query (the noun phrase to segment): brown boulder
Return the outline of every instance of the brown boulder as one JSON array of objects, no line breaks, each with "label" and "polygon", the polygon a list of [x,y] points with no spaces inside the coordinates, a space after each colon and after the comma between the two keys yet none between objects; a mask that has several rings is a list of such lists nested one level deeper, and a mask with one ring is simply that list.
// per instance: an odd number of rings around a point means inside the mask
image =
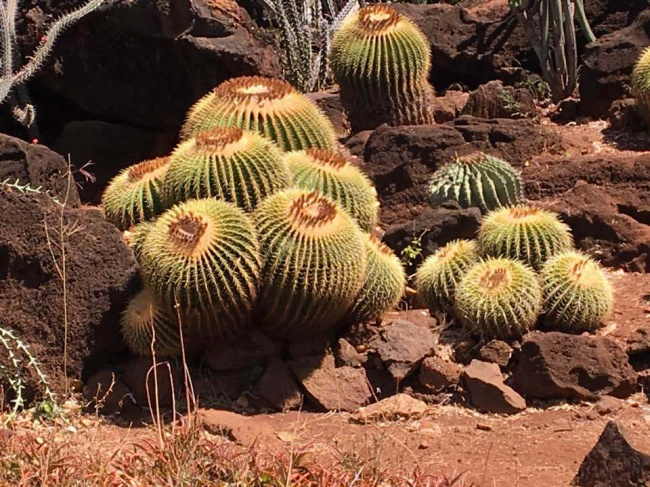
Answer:
[{"label": "brown boulder", "polygon": [[496,118],[523,118],[536,116],[537,108],[534,99],[528,90],[506,86],[500,80],[494,80],[479,86],[476,90],[471,93],[463,110],[463,114],[489,119]]},{"label": "brown boulder", "polygon": [[154,370],[152,358],[146,357],[132,360],[126,364],[123,381],[131,391],[137,404],[144,408],[151,408],[155,411],[157,407],[164,408],[171,408],[174,402],[180,398],[182,393],[182,368],[170,361],[158,362]]},{"label": "brown boulder", "polygon": [[469,395],[470,401],[474,407],[485,412],[507,414],[513,414],[521,411],[526,408],[526,401],[514,390],[504,383],[504,379],[498,365],[477,360],[473,360],[464,370],[462,376],[462,381]]},{"label": "brown boulder", "polygon": [[427,404],[404,393],[400,393],[365,407],[360,408],[354,417],[355,420],[363,423],[381,421],[388,421],[402,419],[417,419],[427,412]]},{"label": "brown boulder", "polygon": [[274,358],[269,363],[265,371],[256,386],[259,395],[276,409],[282,411],[292,409],[301,405],[302,401],[302,395],[298,385],[288,365],[279,358]]},{"label": "brown boulder", "polygon": [[454,362],[446,361],[438,357],[428,357],[422,362],[418,376],[418,380],[424,387],[433,392],[437,393],[449,388],[455,386],[459,383],[462,367]]},{"label": "brown boulder", "polygon": [[492,340],[480,348],[479,353],[479,358],[484,361],[497,364],[500,368],[507,368],[513,353],[513,348],[506,342],[498,340]]}]

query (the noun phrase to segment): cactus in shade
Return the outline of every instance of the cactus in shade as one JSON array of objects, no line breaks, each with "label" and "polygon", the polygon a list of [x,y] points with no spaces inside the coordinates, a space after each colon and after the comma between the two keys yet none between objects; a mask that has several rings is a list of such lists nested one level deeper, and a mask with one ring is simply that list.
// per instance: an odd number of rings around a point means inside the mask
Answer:
[{"label": "cactus in shade", "polygon": [[125,238],[129,246],[132,250],[137,260],[139,261],[141,255],[145,240],[151,230],[154,226],[153,222],[148,221],[137,224],[129,230],[125,232]]},{"label": "cactus in shade", "polygon": [[349,314],[348,322],[367,322],[375,320],[383,313],[396,307],[405,291],[406,274],[401,262],[394,252],[374,236],[368,235],[365,244],[366,259],[367,263],[362,287]]},{"label": "cactus in shade", "polygon": [[465,328],[479,334],[484,340],[499,339],[517,339],[535,327],[536,321],[542,307],[542,293],[537,274],[529,267],[519,261],[502,258],[494,259],[490,258],[472,266],[457,286],[454,301],[455,315]]},{"label": "cactus in shade", "polygon": [[649,128],[650,126],[650,47],[647,47],[641,54],[633,70],[631,83],[632,87],[632,91],[636,99],[639,112],[644,119]]},{"label": "cactus in shade", "polygon": [[102,197],[102,207],[106,219],[122,230],[126,230],[133,225],[151,219],[165,210],[163,199],[162,190],[163,181],[169,165],[169,158],[157,158],[142,162],[121,171],[109,184]]},{"label": "cactus in shade", "polygon": [[255,76],[234,78],[223,83],[201,99],[190,110],[181,133],[183,139],[190,138],[203,131],[208,131],[216,127],[235,127],[259,133],[276,142],[282,150],[288,151],[312,148],[333,148],[337,144],[334,129],[329,120],[316,104],[282,80]]},{"label": "cactus in shade", "polygon": [[613,294],[611,286],[600,265],[588,256],[575,251],[570,251],[555,256],[546,263],[541,273],[544,301],[547,323],[554,329],[569,333],[581,333],[585,331],[592,331],[599,327],[611,312],[613,305]]},{"label": "cactus in shade", "polygon": [[140,260],[144,279],[162,301],[171,305],[177,303],[183,313],[195,311],[201,315],[205,322],[210,321],[213,328],[204,332],[217,338],[238,332],[247,322],[257,293],[259,277],[259,254],[257,238],[250,218],[240,209],[230,203],[214,199],[197,199],[176,205],[158,218],[144,241]]},{"label": "cactus in shade", "polygon": [[521,197],[521,179],[519,173],[507,162],[492,156],[481,153],[476,153],[467,156],[459,157],[439,169],[434,173],[429,188],[429,198],[432,204],[437,206],[449,200],[456,200],[462,208],[477,207],[484,213],[506,206],[518,204]]},{"label": "cactus in shade", "polygon": [[144,289],[131,300],[122,314],[121,321],[121,331],[125,342],[130,349],[138,355],[147,356],[151,355],[152,341],[155,333],[154,350],[157,356],[162,358],[181,355],[181,339],[176,318],[164,307],[159,304],[154,296],[148,289]]},{"label": "cactus in shade", "polygon": [[476,242],[467,240],[456,240],[447,244],[425,260],[417,271],[416,278],[417,299],[423,305],[433,310],[449,311],[453,306],[456,287],[469,268],[479,260],[476,250]]},{"label": "cactus in shade", "polygon": [[259,303],[261,320],[269,333],[288,338],[328,332],[351,307],[362,285],[366,266],[364,248],[364,236],[352,218],[334,202],[317,192],[310,192],[298,189],[289,189],[273,195],[259,205],[254,214],[255,223],[260,235],[262,259],[262,280]]},{"label": "cactus in shade", "polygon": [[290,175],[281,153],[277,146],[257,133],[245,131],[235,127],[219,127],[207,132],[202,132],[179,145],[170,156],[170,162],[164,182],[165,199],[168,205],[185,201],[194,198],[207,198],[214,197],[231,202],[247,211],[252,211],[262,199],[290,185]]},{"label": "cactus in shade", "polygon": [[483,256],[504,257],[520,260],[537,270],[553,255],[571,249],[573,245],[572,235],[568,226],[560,221],[557,214],[534,207],[523,205],[519,205],[490,212],[484,219],[478,234],[478,246],[479,254]]},{"label": "cactus in shade", "polygon": [[375,128],[384,123],[391,125],[418,125],[434,123],[430,102],[433,96],[433,89],[427,80],[431,66],[429,41],[414,23],[387,5],[370,5],[348,16],[333,38],[330,56],[333,73],[340,88],[341,100],[347,111],[354,132]]},{"label": "cactus in shade", "polygon": [[377,223],[379,204],[376,191],[370,180],[355,166],[350,163],[347,158],[337,151],[324,149],[308,149],[304,151],[292,152],[285,155],[285,160],[293,177],[294,186],[309,191],[315,190],[335,201],[353,217],[364,231],[371,232]]}]

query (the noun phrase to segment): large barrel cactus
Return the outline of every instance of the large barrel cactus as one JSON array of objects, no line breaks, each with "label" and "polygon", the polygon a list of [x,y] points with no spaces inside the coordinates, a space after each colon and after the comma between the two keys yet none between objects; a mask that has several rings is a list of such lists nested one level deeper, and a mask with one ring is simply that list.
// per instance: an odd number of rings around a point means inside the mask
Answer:
[{"label": "large barrel cactus", "polygon": [[336,144],[335,132],[331,122],[315,104],[284,81],[265,77],[253,76],[236,78],[224,82],[197,102],[190,110],[181,133],[183,139],[190,138],[203,131],[208,131],[216,127],[235,127],[259,133],[276,142],[282,150],[288,151],[312,148],[333,148]]},{"label": "large barrel cactus", "polygon": [[145,240],[154,225],[153,221],[148,221],[137,224],[128,231],[124,233],[127,243],[132,250],[136,258],[139,262]]},{"label": "large barrel cactus", "polygon": [[261,320],[267,331],[280,337],[293,338],[326,332],[332,328],[351,307],[362,285],[366,264],[363,234],[351,217],[335,203],[321,194],[297,189],[289,189],[276,194],[263,201],[254,213],[255,223],[260,235],[262,258],[262,285],[259,302]]},{"label": "large barrel cactus", "polygon": [[151,219],[165,210],[163,199],[162,190],[163,181],[169,165],[169,158],[157,158],[142,162],[121,171],[110,183],[104,192],[102,198],[102,208],[106,219],[122,230],[125,230],[136,224]]},{"label": "large barrel cactus", "polygon": [[495,259],[490,258],[471,267],[456,288],[455,301],[455,315],[465,327],[480,335],[484,340],[499,339],[518,339],[535,327],[538,316],[542,308],[542,292],[538,277],[532,269],[519,261],[501,258]]},{"label": "large barrel cactus", "polygon": [[464,240],[455,240],[442,247],[424,261],[417,271],[416,278],[417,300],[423,305],[433,310],[449,311],[453,306],[455,291],[458,284],[469,268],[479,260],[476,250],[476,245],[474,241]]},{"label": "large barrel cactus", "polygon": [[262,199],[289,186],[291,181],[289,172],[279,149],[271,142],[257,133],[242,130],[235,127],[219,127],[207,132],[202,132],[182,143],[172,152],[164,184],[165,197],[169,205],[191,199],[216,197],[233,203],[247,211],[252,211]]},{"label": "large barrel cactus", "polygon": [[433,90],[428,81],[430,66],[430,48],[427,38],[414,23],[387,5],[370,5],[353,14],[349,15],[333,38],[330,59],[335,78],[340,87],[341,99],[347,111],[354,132],[375,128],[383,123],[391,125],[416,125],[434,123],[430,102],[433,96]]},{"label": "large barrel cactus", "polygon": [[599,327],[612,311],[613,303],[613,292],[610,284],[602,269],[598,263],[589,257],[576,251],[570,251],[555,256],[546,263],[541,272],[547,323],[554,329],[569,333],[581,333],[585,331],[592,331]]},{"label": "large barrel cactus", "polygon": [[191,200],[175,206],[159,217],[145,239],[141,254],[141,266],[145,280],[165,305],[171,306],[177,303],[184,313],[198,312],[213,325],[213,329],[207,330],[217,338],[238,332],[247,322],[256,296],[259,279],[259,257],[258,242],[251,220],[242,210],[229,203],[214,199]]},{"label": "large barrel cactus", "polygon": [[633,70],[631,83],[633,93],[636,99],[639,112],[644,119],[648,127],[650,127],[650,47],[647,47],[640,55]]},{"label": "large barrel cactus", "polygon": [[520,260],[538,271],[549,258],[558,253],[571,249],[573,245],[573,241],[569,226],[560,221],[557,214],[539,208],[522,205],[491,211],[484,219],[478,234],[478,245],[479,253],[484,256],[505,257]]},{"label": "large barrel cactus", "polygon": [[293,177],[293,181],[296,187],[310,191],[315,190],[332,199],[349,212],[363,230],[370,233],[377,222],[379,204],[376,191],[372,183],[357,167],[353,165],[338,151],[318,149],[308,149],[307,151],[291,152],[286,155],[285,160]]},{"label": "large barrel cactus", "polygon": [[484,213],[506,206],[518,204],[521,197],[521,179],[519,173],[507,162],[495,157],[481,153],[477,153],[459,157],[437,170],[433,175],[428,192],[431,203],[437,206],[449,200],[456,200],[462,208],[477,207]]}]

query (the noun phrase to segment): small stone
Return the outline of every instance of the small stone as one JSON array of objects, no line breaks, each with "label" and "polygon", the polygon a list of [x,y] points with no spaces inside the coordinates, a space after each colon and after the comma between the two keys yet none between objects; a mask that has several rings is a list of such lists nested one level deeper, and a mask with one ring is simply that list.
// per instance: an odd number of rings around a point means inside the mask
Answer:
[{"label": "small stone", "polygon": [[490,425],[485,423],[477,423],[476,428],[483,431],[492,431],[493,429],[494,428]]},{"label": "small stone", "polygon": [[425,449],[429,449],[431,445],[430,446],[430,442],[426,440],[422,440],[418,446],[418,449],[425,450]]},{"label": "small stone", "polygon": [[453,362],[443,360],[438,357],[428,357],[421,363],[420,370],[418,377],[420,383],[425,387],[435,393],[442,391],[458,384],[462,370],[461,366]]},{"label": "small stone", "polygon": [[258,394],[275,408],[282,411],[292,409],[299,407],[302,402],[302,395],[292,372],[288,365],[278,358],[274,358],[270,362],[264,374],[260,379],[257,385]]},{"label": "small stone", "polygon": [[622,400],[611,396],[603,396],[595,405],[595,410],[602,416],[614,413],[620,411],[624,404]]},{"label": "small stone", "polygon": [[499,340],[492,340],[480,348],[479,353],[479,358],[484,361],[494,363],[498,365],[502,368],[506,368],[508,365],[514,349],[506,342]]},{"label": "small stone", "polygon": [[633,356],[645,353],[650,351],[650,326],[643,326],[631,334],[628,338],[626,344],[626,351],[629,356]]},{"label": "small stone", "polygon": [[359,367],[365,364],[368,360],[366,355],[363,355],[356,350],[347,340],[340,338],[338,342],[337,358],[341,363],[342,365],[346,365],[354,367]]},{"label": "small stone", "polygon": [[511,414],[519,412],[526,408],[526,401],[515,391],[504,383],[504,379],[498,365],[477,360],[473,360],[465,369],[462,376],[462,380],[468,392],[471,402],[476,408],[485,412]]},{"label": "small stone", "polygon": [[400,419],[411,419],[420,418],[427,410],[427,404],[404,393],[400,393],[368,406],[361,408],[355,416],[355,419],[361,422],[390,421]]}]

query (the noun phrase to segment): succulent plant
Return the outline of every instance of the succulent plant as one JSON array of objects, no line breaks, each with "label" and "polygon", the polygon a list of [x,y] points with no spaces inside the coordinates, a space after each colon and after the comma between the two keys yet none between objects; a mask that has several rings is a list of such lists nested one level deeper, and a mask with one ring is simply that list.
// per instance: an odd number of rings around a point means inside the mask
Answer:
[{"label": "succulent plant", "polygon": [[159,217],[146,238],[141,253],[141,267],[145,280],[164,304],[171,306],[177,303],[183,313],[197,312],[204,318],[204,322],[210,321],[214,328],[202,331],[206,336],[211,334],[217,338],[236,333],[247,323],[257,292],[259,277],[259,245],[251,220],[243,211],[230,203],[214,199],[197,199],[176,205]]},{"label": "succulent plant", "polygon": [[429,41],[415,24],[388,5],[375,4],[363,8],[356,13],[350,14],[333,37],[330,57],[333,73],[340,88],[341,100],[347,111],[354,132],[375,128],[384,123],[391,125],[418,125],[434,123],[430,102],[433,96],[433,89],[427,80],[431,66]]},{"label": "succulent plant", "polygon": [[477,207],[484,213],[503,207],[518,204],[521,197],[521,179],[519,173],[507,162],[495,157],[481,153],[476,153],[465,156],[459,157],[443,166],[434,173],[429,187],[429,199],[433,205],[439,205],[449,200],[456,200],[462,208]]},{"label": "succulent plant", "polygon": [[479,334],[484,340],[499,339],[517,339],[535,327],[538,316],[542,308],[542,293],[537,274],[528,266],[516,260],[501,258],[490,258],[472,266],[457,286],[454,301],[455,314],[463,326]]},{"label": "succulent plant", "polygon": [[401,262],[391,249],[374,236],[368,235],[365,242],[366,258],[367,263],[362,287],[356,298],[353,306],[348,314],[349,318],[345,321],[360,323],[376,320],[383,313],[396,307],[405,291],[406,274]]},{"label": "succulent plant", "polygon": [[153,221],[145,221],[147,222],[142,222],[132,227],[127,231],[125,233],[125,238],[129,246],[132,250],[137,260],[139,260],[145,240],[150,231],[154,226]]},{"label": "succulent plant", "polygon": [[364,248],[363,234],[351,217],[333,201],[317,192],[310,192],[298,189],[290,189],[275,194],[260,204],[253,215],[260,235],[262,258],[262,282],[259,302],[261,319],[267,331],[281,337],[290,338],[328,332],[350,308],[362,285],[366,266]]},{"label": "succulent plant", "polygon": [[455,291],[458,284],[470,267],[479,260],[476,250],[476,242],[467,240],[454,240],[439,249],[425,260],[416,272],[416,279],[417,299],[423,305],[433,310],[450,311],[453,307]]},{"label": "succulent plant", "polygon": [[333,148],[337,144],[334,129],[329,120],[315,103],[282,80],[256,76],[235,78],[224,82],[197,102],[190,110],[181,133],[183,139],[190,138],[203,131],[208,131],[216,127],[235,127],[259,133],[276,142],[282,150],[288,151],[312,148]]},{"label": "succulent plant", "polygon": [[376,191],[370,180],[340,152],[326,149],[309,149],[305,151],[291,152],[285,155],[285,160],[293,177],[294,186],[309,191],[315,190],[335,201],[352,216],[364,231],[371,232],[377,223],[379,204]]},{"label": "succulent plant", "polygon": [[636,99],[639,112],[644,119],[649,128],[650,126],[650,47],[646,47],[638,59],[633,70],[631,83],[632,87],[632,91]]},{"label": "succulent plant", "polygon": [[276,145],[257,133],[242,130],[235,127],[219,127],[206,132],[202,132],[180,144],[170,156],[170,162],[164,182],[165,199],[168,205],[185,201],[188,199],[216,197],[233,203],[247,211],[252,211],[262,199],[280,190],[290,186],[291,178],[286,164],[282,159],[282,154]]},{"label": "succulent plant", "polygon": [[147,160],[123,170],[112,180],[104,192],[102,198],[102,208],[106,219],[122,230],[126,230],[133,225],[150,219],[158,215],[165,209],[163,200],[162,191],[163,180],[169,165],[169,158],[157,158],[151,160]]},{"label": "succulent plant", "polygon": [[538,271],[549,258],[558,253],[571,249],[573,245],[573,241],[569,226],[560,221],[557,214],[539,208],[523,205],[519,205],[490,212],[484,219],[478,234],[478,249],[481,256],[504,257],[520,260]]},{"label": "succulent plant", "polygon": [[570,251],[555,256],[546,263],[541,273],[546,321],[554,329],[569,333],[581,333],[585,331],[592,331],[599,327],[611,312],[613,305],[613,294],[611,286],[600,265],[588,256],[575,251]]}]

